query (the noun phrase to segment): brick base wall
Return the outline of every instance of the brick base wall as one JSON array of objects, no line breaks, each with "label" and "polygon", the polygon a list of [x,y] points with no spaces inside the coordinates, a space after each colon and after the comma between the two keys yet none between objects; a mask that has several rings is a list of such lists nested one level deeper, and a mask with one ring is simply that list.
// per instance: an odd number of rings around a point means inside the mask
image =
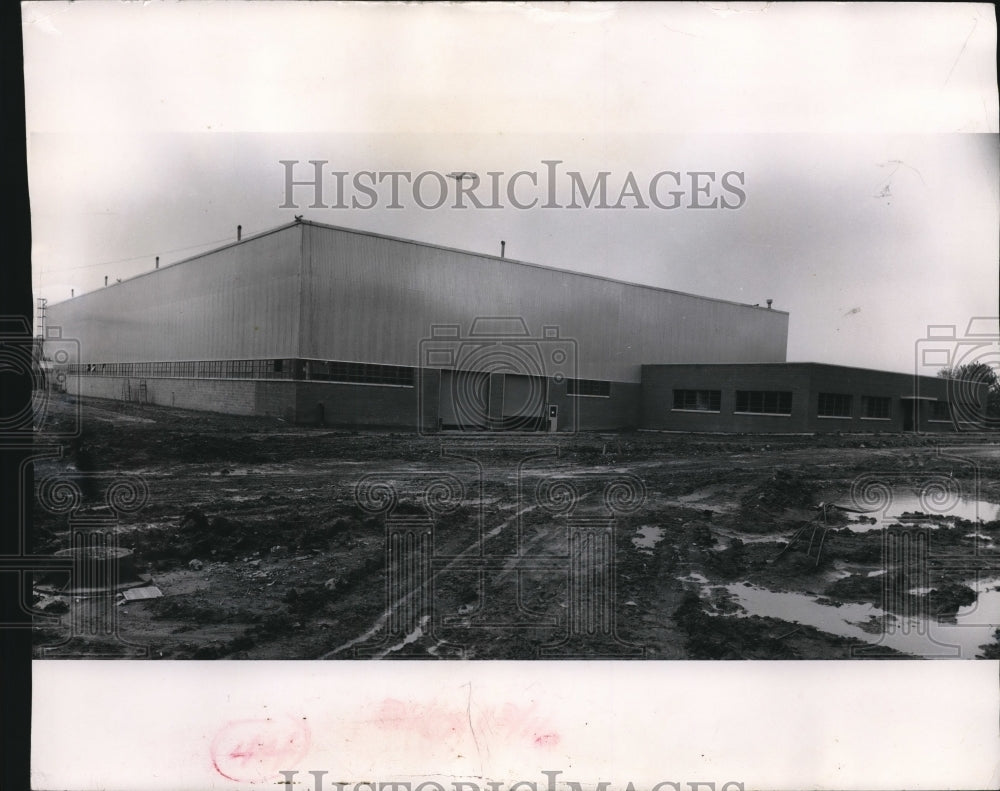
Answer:
[{"label": "brick base wall", "polygon": [[197,410],[243,415],[256,414],[256,382],[251,380],[226,380],[170,378],[150,378],[142,380],[133,378],[83,376],[67,382],[67,390],[75,395],[130,401],[140,401],[151,404]]},{"label": "brick base wall", "polygon": [[[914,393],[915,378],[907,374],[811,363],[788,363],[769,365],[736,364],[643,366],[641,425],[646,428],[695,432],[772,433],[899,432],[916,430],[920,432],[949,432],[956,428],[951,420],[930,420],[930,401],[921,402],[916,423],[907,419],[914,403],[907,398]],[[790,415],[743,414],[736,411],[735,394],[737,390],[787,391],[793,395]],[[715,412],[674,409],[673,390],[718,390],[721,394],[720,409]],[[820,417],[818,413],[820,393],[841,394],[851,397],[851,414],[847,417]],[[947,380],[921,376],[919,383],[921,396],[948,402],[951,394]],[[888,419],[866,418],[862,412],[862,396],[889,398],[892,412]],[[986,403],[984,391],[979,394],[981,403]]]},{"label": "brick base wall", "polygon": [[323,424],[330,426],[382,427],[402,428],[415,431],[418,426],[418,400],[416,387],[403,387],[349,384],[328,382],[295,382],[295,419],[298,424],[317,425],[322,414]]},{"label": "brick base wall", "polygon": [[639,424],[641,386],[637,383],[612,382],[610,396],[572,396],[567,394],[566,383],[557,383],[550,381],[548,393],[549,403],[557,405],[559,409],[559,431],[575,430],[582,431],[618,430],[634,428]]}]

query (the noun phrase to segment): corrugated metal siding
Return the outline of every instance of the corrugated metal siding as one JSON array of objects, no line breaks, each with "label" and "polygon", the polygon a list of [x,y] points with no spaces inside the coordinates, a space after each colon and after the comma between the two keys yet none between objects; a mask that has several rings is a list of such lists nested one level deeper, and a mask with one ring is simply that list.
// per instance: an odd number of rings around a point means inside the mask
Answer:
[{"label": "corrugated metal siding", "polygon": [[642,363],[701,362],[782,362],[786,356],[788,314],[544,269],[487,257],[311,225],[306,227],[303,316],[303,356],[402,365],[420,365],[420,342],[435,324],[460,324],[466,334],[476,316],[523,316],[533,336],[540,336],[544,325],[558,325],[562,336],[574,339],[578,347],[578,377],[638,382]]},{"label": "corrugated metal siding", "polygon": [[294,226],[234,245],[68,301],[48,305],[48,324],[63,327],[63,337],[80,340],[82,361],[107,362],[242,359],[298,356],[301,242],[302,226]]},{"label": "corrugated metal siding", "polygon": [[577,366],[565,371],[580,378],[639,382],[641,364],[688,362],[779,362],[785,360],[788,314],[546,269],[504,260],[308,224],[288,227],[50,307],[49,324],[63,327],[64,337],[80,339],[83,362],[116,362],[304,357],[413,366],[419,365],[421,344],[435,324],[460,324],[465,334],[479,316],[522,316],[534,338],[540,337],[544,326],[558,326],[561,336],[575,342]]}]

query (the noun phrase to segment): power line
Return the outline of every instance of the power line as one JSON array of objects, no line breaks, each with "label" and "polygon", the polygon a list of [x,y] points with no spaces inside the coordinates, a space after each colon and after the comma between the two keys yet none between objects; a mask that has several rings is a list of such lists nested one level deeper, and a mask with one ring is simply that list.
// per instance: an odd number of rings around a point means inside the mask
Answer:
[{"label": "power line", "polygon": [[[126,258],[71,267],[67,267],[49,268],[47,271],[70,271],[101,266],[109,266],[120,263],[140,260],[146,258],[151,258],[157,255],[167,255],[173,253],[186,251],[215,244],[219,244],[223,242],[230,241],[231,237],[224,238],[193,245],[185,247],[162,251]],[[44,267],[42,271],[46,271]]]}]

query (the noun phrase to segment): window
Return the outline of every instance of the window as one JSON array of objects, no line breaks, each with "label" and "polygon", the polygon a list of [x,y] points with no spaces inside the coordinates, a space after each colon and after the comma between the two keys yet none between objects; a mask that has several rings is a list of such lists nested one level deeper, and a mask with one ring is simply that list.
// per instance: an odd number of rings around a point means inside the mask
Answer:
[{"label": "window", "polygon": [[719,412],[721,405],[721,390],[697,390],[675,389],[673,393],[673,410],[685,410]]},{"label": "window", "polygon": [[354,383],[393,385],[400,386],[413,386],[413,369],[408,367],[375,364],[329,361],[307,361],[307,378],[313,380]]},{"label": "window", "polygon": [[870,419],[890,419],[891,415],[891,397],[880,397],[862,396],[861,401],[862,417]]},{"label": "window", "polygon": [[789,415],[791,413],[792,393],[787,391],[738,391],[736,393],[736,401],[735,412],[741,413]]},{"label": "window", "polygon": [[936,401],[931,403],[931,409],[930,420],[939,421],[949,421],[951,417],[950,403],[946,401]]},{"label": "window", "polygon": [[374,364],[280,359],[258,359],[252,360],[179,361],[163,362],[103,363],[75,363],[68,370],[83,375],[117,376],[138,378],[180,377],[184,378],[275,379],[307,378],[312,380],[410,386],[414,385],[414,369],[410,367]]},{"label": "window", "polygon": [[591,396],[610,397],[611,383],[607,381],[583,379],[567,379],[567,394],[573,396]]},{"label": "window", "polygon": [[962,402],[958,403],[953,411],[959,415],[966,418],[978,416],[982,411],[979,403],[974,401]]},{"label": "window", "polygon": [[847,394],[820,393],[818,399],[818,408],[817,415],[823,417],[846,417],[848,418],[852,416],[852,396]]}]

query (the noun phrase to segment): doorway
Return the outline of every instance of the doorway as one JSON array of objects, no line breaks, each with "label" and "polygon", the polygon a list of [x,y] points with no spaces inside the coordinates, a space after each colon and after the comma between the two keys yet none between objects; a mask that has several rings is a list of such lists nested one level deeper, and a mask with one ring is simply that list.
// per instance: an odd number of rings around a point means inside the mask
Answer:
[{"label": "doorway", "polygon": [[483,371],[460,371],[442,370],[439,394],[439,421],[442,429],[466,431],[483,430],[538,431],[543,429],[548,381],[543,377],[506,373],[494,373]]}]

